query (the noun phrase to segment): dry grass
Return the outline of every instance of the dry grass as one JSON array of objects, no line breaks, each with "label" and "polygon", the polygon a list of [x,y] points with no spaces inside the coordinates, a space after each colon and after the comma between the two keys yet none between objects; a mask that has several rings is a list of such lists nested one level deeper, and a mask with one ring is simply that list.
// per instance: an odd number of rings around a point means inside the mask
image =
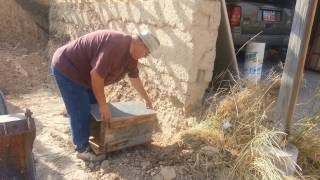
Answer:
[{"label": "dry grass", "polygon": [[[307,115],[302,119],[297,122],[294,126],[294,131],[293,136],[291,140],[298,148],[300,152],[299,151],[299,155],[298,164],[302,167],[304,176],[313,179],[320,179],[320,112],[316,112],[315,114]],[[320,100],[320,89],[317,94],[313,97],[309,103],[312,107],[316,107],[314,103]]]},{"label": "dry grass", "polygon": [[298,169],[296,164],[292,158],[276,143],[280,142],[280,138],[285,134],[281,132],[271,131],[266,130],[265,132],[261,132],[250,141],[242,150],[240,154],[235,163],[232,175],[240,179],[273,180],[282,180],[287,174],[288,169]]},{"label": "dry grass", "polygon": [[[259,84],[256,84],[248,82],[244,82],[238,83],[231,87],[229,93],[222,98],[216,97],[221,93],[218,91],[217,95],[211,97],[211,106],[208,110],[204,118],[204,122],[192,130],[192,134],[196,136],[204,136],[210,138],[210,142],[214,141],[214,144],[221,145],[223,149],[228,149],[239,152],[259,133],[272,128],[272,122],[270,117],[270,113],[275,102],[280,85],[280,77],[274,75]],[[223,128],[223,126],[228,124],[232,126],[229,128]]]},{"label": "dry grass", "polygon": [[[288,158],[289,155],[276,143],[280,142],[279,137],[284,135],[284,133],[276,131],[273,127],[271,112],[274,107],[280,87],[280,77],[273,74],[267,80],[257,84],[246,82],[238,82],[233,86],[228,88],[228,92],[224,89],[218,90],[217,93],[210,98],[210,106],[205,114],[202,123],[181,135],[183,142],[197,149],[201,148],[202,145],[208,145],[216,147],[225,152],[230,152],[235,158],[227,159],[225,164],[233,163],[233,169],[232,173],[233,179],[262,179],[266,180],[283,179],[286,174],[286,168],[291,167],[296,168],[299,179],[320,179],[320,112],[312,115],[307,116],[296,124],[290,140],[298,147],[299,151],[298,166],[292,159]],[[320,90],[319,92],[310,103],[313,103],[320,100]],[[207,159],[203,153],[200,157]],[[299,167],[304,171],[301,172]]]},{"label": "dry grass", "polygon": [[[228,93],[221,98],[221,91],[218,91],[215,95],[211,97],[211,105],[205,115],[204,121],[194,128],[182,134],[182,139],[189,144],[195,143],[195,147],[199,146],[199,142],[214,146],[229,152],[237,157],[232,160],[234,164],[233,176],[242,179],[283,179],[284,172],[275,165],[275,162],[281,163],[285,161],[288,162],[288,158],[281,160],[281,156],[275,155],[269,152],[276,152],[280,155],[286,153],[276,144],[276,140],[281,133],[277,132],[272,129],[272,120],[270,117],[271,111],[275,103],[280,86],[280,77],[273,74],[266,80],[258,84],[247,82],[239,82],[229,89]],[[271,150],[266,152],[266,149]]]}]

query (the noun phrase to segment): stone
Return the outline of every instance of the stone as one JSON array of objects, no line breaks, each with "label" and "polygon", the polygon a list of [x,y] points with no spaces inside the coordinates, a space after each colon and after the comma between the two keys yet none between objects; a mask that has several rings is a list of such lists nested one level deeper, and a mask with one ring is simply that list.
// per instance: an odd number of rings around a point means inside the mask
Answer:
[{"label": "stone", "polygon": [[186,156],[191,155],[194,151],[191,149],[185,149],[181,151],[181,154]]},{"label": "stone", "polygon": [[109,174],[105,174],[101,179],[114,180],[120,180],[121,179],[119,175],[114,173],[107,173]]},{"label": "stone", "polygon": [[147,169],[147,167],[148,167],[152,164],[148,161],[143,161],[142,163],[141,161],[141,166],[143,170]]},{"label": "stone", "polygon": [[202,148],[201,149],[201,153],[202,151],[205,155],[206,154],[210,156],[214,156],[219,153],[219,149],[215,147],[211,146],[206,146]]},{"label": "stone", "polygon": [[149,174],[152,176],[156,175],[157,173],[154,171],[153,171]]},{"label": "stone", "polygon": [[92,170],[93,169],[95,168],[95,164],[91,162],[90,164],[89,162],[88,168]]},{"label": "stone", "polygon": [[163,178],[160,174],[156,174],[156,175],[152,177],[152,180],[163,180]]},{"label": "stone", "polygon": [[105,160],[101,163],[100,168],[101,169],[106,169],[110,167],[110,162],[107,160]]},{"label": "stone", "polygon": [[170,166],[163,166],[165,167],[161,167],[160,173],[162,176],[164,180],[171,180],[175,178],[176,177],[176,173],[174,168]]}]

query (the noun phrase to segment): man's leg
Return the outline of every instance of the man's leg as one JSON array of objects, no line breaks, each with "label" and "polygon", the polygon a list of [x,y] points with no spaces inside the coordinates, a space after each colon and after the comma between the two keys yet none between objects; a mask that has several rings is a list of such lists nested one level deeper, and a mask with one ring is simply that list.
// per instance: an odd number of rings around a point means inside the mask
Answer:
[{"label": "man's leg", "polygon": [[84,152],[88,147],[89,132],[90,122],[90,101],[87,89],[83,87],[68,79],[58,72],[56,68],[52,67],[52,73],[54,76],[66,107],[67,111],[70,116],[71,128],[72,132],[73,142],[75,144],[77,152]]}]

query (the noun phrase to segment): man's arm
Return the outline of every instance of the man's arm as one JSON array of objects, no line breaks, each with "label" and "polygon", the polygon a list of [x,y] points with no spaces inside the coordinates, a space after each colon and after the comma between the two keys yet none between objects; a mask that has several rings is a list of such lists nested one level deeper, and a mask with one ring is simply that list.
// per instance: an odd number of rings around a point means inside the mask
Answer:
[{"label": "man's arm", "polygon": [[95,96],[98,102],[99,106],[99,110],[101,114],[101,119],[106,122],[110,122],[109,121],[111,118],[111,114],[107,105],[105,96],[104,91],[104,79],[94,70],[90,72],[91,78],[92,89]]},{"label": "man's arm", "polygon": [[147,93],[144,88],[144,87],[140,78],[139,77],[137,78],[129,78],[132,85],[136,90],[142,97],[145,101],[147,109],[148,108],[152,108],[152,103]]}]

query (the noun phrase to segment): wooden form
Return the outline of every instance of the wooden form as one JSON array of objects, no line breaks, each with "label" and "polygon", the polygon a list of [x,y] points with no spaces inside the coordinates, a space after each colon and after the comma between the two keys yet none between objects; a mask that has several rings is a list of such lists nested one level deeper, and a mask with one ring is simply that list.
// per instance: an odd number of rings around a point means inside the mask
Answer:
[{"label": "wooden form", "polygon": [[314,25],[311,36],[310,43],[310,50],[308,53],[305,67],[311,70],[320,71],[320,11],[319,7],[320,9],[319,3],[317,8],[316,15],[314,22]]},{"label": "wooden form", "polygon": [[30,180],[35,179],[35,172],[33,156],[32,151],[33,144],[35,137],[35,125],[33,120],[31,117],[27,117],[23,114],[10,114],[8,115],[0,115],[0,175],[0,179],[28,179]]},{"label": "wooden form", "polygon": [[89,141],[90,145],[96,154],[106,153],[115,151],[140,144],[144,144],[151,141],[152,134],[157,121],[156,120],[156,112],[150,109],[146,109],[144,104],[140,102],[135,101],[126,102],[114,103],[109,104],[109,108],[112,114],[112,118],[110,123],[106,124],[100,120],[100,115],[98,105],[91,105],[91,112],[92,118],[90,130],[90,139]]},{"label": "wooden form", "polygon": [[293,23],[290,37],[284,70],[281,81],[281,85],[278,99],[277,104],[275,111],[275,126],[281,130],[290,134],[292,126],[292,121],[296,103],[297,99],[300,89],[303,76],[304,68],[309,41],[315,14],[318,0],[297,0],[295,10]]},{"label": "wooden form", "polygon": [[221,19],[218,33],[217,42],[216,56],[215,61],[212,81],[213,85],[214,85],[221,82],[219,81],[237,79],[239,76],[239,72],[238,65],[235,52],[233,39],[228,16],[226,4],[225,0],[221,0]]}]

